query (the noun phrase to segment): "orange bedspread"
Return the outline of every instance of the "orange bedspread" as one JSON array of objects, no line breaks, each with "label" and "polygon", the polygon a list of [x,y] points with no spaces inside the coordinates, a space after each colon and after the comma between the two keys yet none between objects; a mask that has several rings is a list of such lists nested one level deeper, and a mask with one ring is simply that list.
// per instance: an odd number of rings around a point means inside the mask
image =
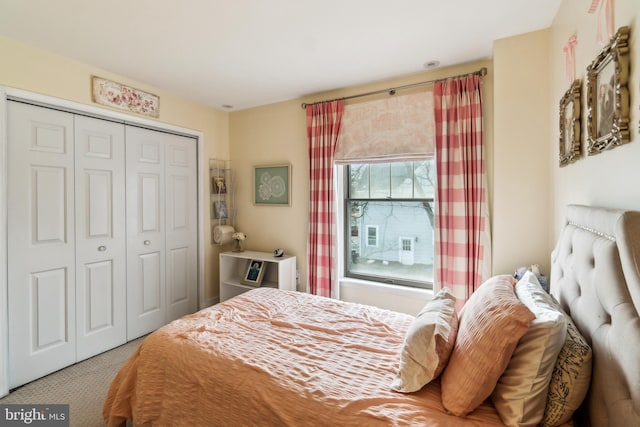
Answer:
[{"label": "orange bedspread", "polygon": [[438,381],[416,393],[404,394],[392,391],[390,385],[398,367],[399,355],[405,332],[412,320],[411,316],[361,305],[342,302],[301,293],[258,288],[225,302],[173,322],[147,337],[113,380],[104,407],[105,420],[109,426],[123,425],[126,419],[132,419],[135,426],[338,426],[417,425],[434,426],[503,425],[492,406],[486,403],[465,419],[446,415],[440,401]]}]

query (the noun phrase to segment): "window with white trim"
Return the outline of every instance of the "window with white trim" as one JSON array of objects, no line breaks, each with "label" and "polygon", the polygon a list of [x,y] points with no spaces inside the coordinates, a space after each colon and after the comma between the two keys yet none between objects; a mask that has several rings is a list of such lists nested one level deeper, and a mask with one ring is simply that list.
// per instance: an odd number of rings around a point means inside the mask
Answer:
[{"label": "window with white trim", "polygon": [[434,160],[426,160],[377,163],[354,163],[344,166],[344,188],[345,276],[405,286],[432,288],[434,251],[434,203],[435,171]]}]

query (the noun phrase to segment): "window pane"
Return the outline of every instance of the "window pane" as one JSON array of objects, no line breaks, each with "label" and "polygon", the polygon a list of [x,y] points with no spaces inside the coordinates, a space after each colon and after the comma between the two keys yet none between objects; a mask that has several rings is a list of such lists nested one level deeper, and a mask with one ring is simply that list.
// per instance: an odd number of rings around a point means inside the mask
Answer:
[{"label": "window pane", "polygon": [[350,197],[356,199],[369,198],[369,164],[353,164],[349,166],[350,192]]},{"label": "window pane", "polygon": [[377,246],[377,227],[374,227],[370,226],[368,227],[367,228],[367,245],[370,246]]},{"label": "window pane", "polygon": [[[433,280],[434,239],[433,232],[433,201],[348,201],[348,210],[351,214],[349,227],[350,235],[347,239],[347,250],[349,255],[347,262],[347,273],[352,276],[365,276],[384,282],[408,284],[421,287],[430,287]],[[375,246],[371,244],[375,240]]]},{"label": "window pane", "polygon": [[398,162],[396,163],[391,163],[391,184],[392,198],[413,198],[413,162]]},{"label": "window pane", "polygon": [[390,163],[381,163],[379,164],[370,164],[370,182],[371,188],[369,198],[386,198],[390,197]]},{"label": "window pane", "polygon": [[434,198],[435,186],[435,164],[434,160],[426,160],[413,163],[415,166],[415,178],[414,182],[415,188],[415,198]]}]

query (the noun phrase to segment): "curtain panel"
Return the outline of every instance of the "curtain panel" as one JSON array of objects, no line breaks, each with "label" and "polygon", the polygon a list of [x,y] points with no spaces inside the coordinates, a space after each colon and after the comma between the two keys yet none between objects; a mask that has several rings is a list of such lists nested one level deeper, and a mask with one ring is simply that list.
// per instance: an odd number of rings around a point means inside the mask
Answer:
[{"label": "curtain panel", "polygon": [[341,126],[341,121],[344,110],[344,101],[341,100],[306,106],[308,146],[310,167],[310,204],[308,242],[308,281],[310,293],[327,297],[331,297],[334,291],[336,259],[336,224],[334,186],[334,158],[338,136]]},{"label": "curtain panel", "polygon": [[435,292],[444,286],[452,290],[457,299],[456,306],[458,310],[479,285],[490,276],[491,255],[490,226],[487,202],[482,98],[480,77],[475,75],[434,83],[434,96],[437,187],[436,191],[435,242],[436,247]]},{"label": "curtain panel", "polygon": [[335,156],[335,164],[386,162],[397,160],[407,161],[433,157],[434,151],[435,126],[433,113],[434,107],[433,92],[424,91],[413,94],[391,96],[383,99],[345,105]]}]

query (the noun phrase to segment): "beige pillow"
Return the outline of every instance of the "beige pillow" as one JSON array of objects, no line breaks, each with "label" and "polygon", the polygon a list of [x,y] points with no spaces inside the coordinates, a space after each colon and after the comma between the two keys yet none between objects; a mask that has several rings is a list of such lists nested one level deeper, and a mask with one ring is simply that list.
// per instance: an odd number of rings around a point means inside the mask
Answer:
[{"label": "beige pillow", "polygon": [[528,330],[520,339],[505,371],[501,376],[491,396],[492,401],[503,422],[508,426],[536,426],[541,422],[545,409],[549,384],[558,355],[565,342],[567,326],[564,314],[557,309],[550,295],[543,290],[533,272],[527,272],[516,285],[515,289],[517,297],[536,317],[531,323]]},{"label": "beige pillow", "polygon": [[[546,407],[541,425],[545,427],[558,426],[570,420],[573,414],[581,405],[588,391],[590,385],[592,365],[592,350],[585,339],[576,328],[570,317],[563,312],[567,321],[567,334],[565,342],[559,354],[554,367],[548,391]],[[561,309],[558,303],[554,301],[559,311]]]},{"label": "beige pillow", "polygon": [[414,392],[419,390],[442,372],[449,358],[457,332],[458,320],[455,310],[455,297],[445,288],[436,294],[432,300],[428,302],[411,324],[406,334],[401,353],[399,370],[391,385],[392,389],[401,392]]},{"label": "beige pillow", "polygon": [[464,416],[471,412],[490,396],[500,376],[505,369],[520,337],[527,331],[530,323],[535,317],[527,307],[519,301],[514,292],[515,279],[508,275],[494,276],[481,285],[469,298],[460,313],[458,335],[448,364],[441,377],[442,403],[446,410],[457,416]]}]

